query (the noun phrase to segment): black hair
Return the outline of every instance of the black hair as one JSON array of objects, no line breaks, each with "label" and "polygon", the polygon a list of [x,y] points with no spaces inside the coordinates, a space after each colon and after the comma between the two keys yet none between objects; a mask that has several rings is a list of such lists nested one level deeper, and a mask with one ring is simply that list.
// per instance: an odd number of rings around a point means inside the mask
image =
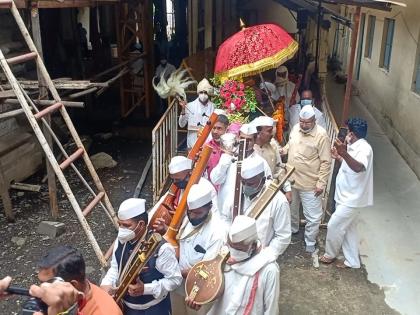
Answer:
[{"label": "black hair", "polygon": [[229,126],[229,122],[228,117],[222,114],[218,116],[217,122],[219,122],[225,125],[225,126]]},{"label": "black hair", "polygon": [[143,221],[147,227],[148,221],[148,216],[147,212],[145,212],[141,214],[130,219],[137,221],[135,222]]},{"label": "black hair", "polygon": [[359,118],[351,118],[346,121],[346,125],[347,125],[350,132],[354,132],[353,133],[358,139],[365,138],[367,134],[367,124],[366,120]]},{"label": "black hair", "polygon": [[37,266],[41,269],[48,269],[52,268],[55,276],[60,277],[64,280],[68,282],[75,280],[81,282],[85,281],[86,277],[85,270],[85,262],[81,253],[76,249],[70,246],[66,245],[54,248],[47,252],[45,256],[44,255]]}]

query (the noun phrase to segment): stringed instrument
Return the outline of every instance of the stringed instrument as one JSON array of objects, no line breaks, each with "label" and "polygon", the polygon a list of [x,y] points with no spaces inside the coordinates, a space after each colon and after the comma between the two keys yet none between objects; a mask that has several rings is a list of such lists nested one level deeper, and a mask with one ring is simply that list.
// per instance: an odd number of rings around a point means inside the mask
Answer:
[{"label": "stringed instrument", "polygon": [[150,235],[147,239],[142,242],[136,254],[135,253],[136,257],[132,261],[127,271],[124,275],[119,286],[116,291],[114,295],[114,299],[116,303],[122,306],[122,299],[125,295],[128,289],[128,286],[135,281],[141,271],[155,252],[159,244],[162,240],[162,236],[158,233],[150,233]]},{"label": "stringed instrument", "polygon": [[[192,267],[187,276],[185,284],[185,291],[187,296],[199,305],[203,305],[212,302],[223,294],[224,290],[224,266],[230,255],[229,251],[227,246],[223,246],[218,255],[213,259],[199,262]],[[248,215],[256,220],[262,213],[282,187],[286,181],[294,171],[294,167],[291,167],[279,183],[271,182],[263,192],[255,203],[254,207]]]},{"label": "stringed instrument", "polygon": [[243,199],[241,175],[242,163],[245,157],[247,145],[247,139],[241,139],[239,142],[239,152],[237,162],[236,177],[235,181],[234,200],[232,211],[232,222],[238,214],[241,214],[242,208],[242,199]]},{"label": "stringed instrument", "polygon": [[[162,218],[165,220],[165,224],[169,225],[172,219],[172,216],[169,211],[173,211],[175,199],[179,192],[179,188],[175,184],[171,184],[167,194],[161,203],[151,219],[148,225],[149,229],[152,229],[154,224],[156,223],[157,219]],[[203,129],[200,135],[192,148],[189,153],[187,157],[192,160],[195,161],[198,154],[202,148],[218,118],[217,114],[213,113],[210,117],[206,125]]]},{"label": "stringed instrument", "polygon": [[179,255],[179,246],[178,241],[176,238],[187,208],[187,197],[190,189],[193,185],[198,183],[203,174],[206,169],[208,161],[213,150],[209,145],[205,145],[192,171],[190,178],[182,196],[177,207],[174,215],[171,220],[167,230],[164,236],[165,240],[172,245],[175,249],[177,253],[177,258]]}]

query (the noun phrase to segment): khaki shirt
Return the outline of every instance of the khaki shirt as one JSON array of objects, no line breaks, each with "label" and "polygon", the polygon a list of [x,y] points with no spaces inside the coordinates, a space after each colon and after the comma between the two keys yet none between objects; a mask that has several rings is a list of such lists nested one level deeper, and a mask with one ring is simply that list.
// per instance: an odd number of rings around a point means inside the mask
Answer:
[{"label": "khaki shirt", "polygon": [[283,153],[288,153],[288,166],[294,166],[295,170],[291,177],[294,181],[293,187],[300,190],[309,191],[318,188],[325,189],[329,177],[331,162],[331,144],[325,129],[317,125],[310,132],[306,134],[301,131],[299,125],[295,125],[292,130],[289,137],[289,141],[283,149]]}]

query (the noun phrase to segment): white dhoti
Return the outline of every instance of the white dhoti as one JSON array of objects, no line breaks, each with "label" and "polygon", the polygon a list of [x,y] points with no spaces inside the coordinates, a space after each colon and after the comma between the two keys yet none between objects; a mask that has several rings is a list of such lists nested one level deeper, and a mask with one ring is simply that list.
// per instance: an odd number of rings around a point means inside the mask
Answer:
[{"label": "white dhoti", "polygon": [[360,261],[358,247],[357,224],[357,208],[348,207],[337,203],[335,211],[329,220],[326,241],[325,256],[331,259],[336,258],[339,254],[341,247],[345,258],[344,264],[349,267],[354,268],[360,268]]},{"label": "white dhoti", "polygon": [[321,196],[315,197],[314,195],[314,191],[304,191],[292,188],[292,194],[291,215],[291,225],[292,233],[296,233],[299,231],[300,213],[300,205],[302,202],[303,212],[304,216],[307,222],[305,226],[305,242],[307,246],[314,246],[319,232],[319,225],[320,225],[323,213],[322,206],[322,200]]}]

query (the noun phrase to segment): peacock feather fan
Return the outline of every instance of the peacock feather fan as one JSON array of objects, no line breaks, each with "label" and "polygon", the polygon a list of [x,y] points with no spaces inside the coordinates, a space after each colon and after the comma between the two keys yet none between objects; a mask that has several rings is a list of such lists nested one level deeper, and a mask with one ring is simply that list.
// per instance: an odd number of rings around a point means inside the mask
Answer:
[{"label": "peacock feather fan", "polygon": [[182,97],[186,101],[186,95],[185,91],[189,86],[193,84],[197,84],[197,82],[189,77],[187,70],[178,69],[170,75],[166,80],[165,77],[165,70],[161,75],[158,84],[155,84],[156,76],[154,77],[152,82],[154,88],[160,97],[166,100],[169,96],[174,97],[178,95]]}]

